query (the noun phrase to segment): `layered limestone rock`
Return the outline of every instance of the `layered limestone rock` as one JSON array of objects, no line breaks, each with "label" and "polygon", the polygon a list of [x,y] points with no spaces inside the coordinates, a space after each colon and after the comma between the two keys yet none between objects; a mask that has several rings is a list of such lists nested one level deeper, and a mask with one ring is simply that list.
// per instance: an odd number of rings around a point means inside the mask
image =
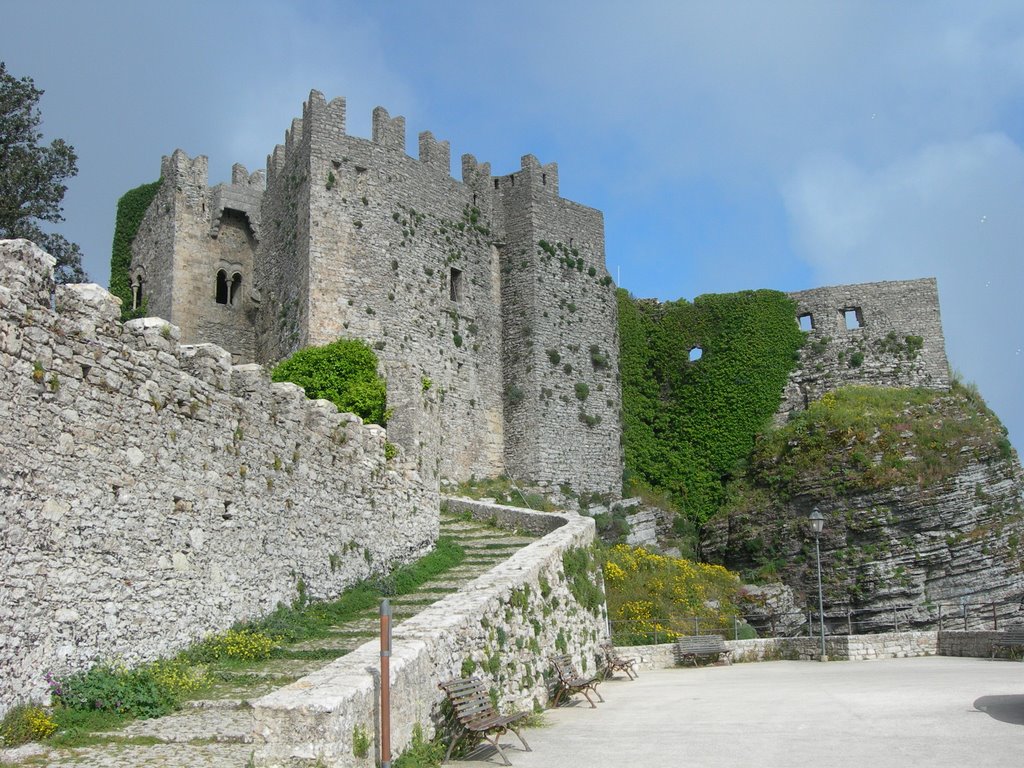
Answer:
[{"label": "layered limestone rock", "polygon": [[[876,631],[894,625],[924,627],[938,624],[939,615],[962,623],[965,605],[968,626],[1024,622],[1024,579],[1021,542],[1024,537],[1024,478],[1018,458],[1006,440],[1001,425],[972,391],[956,387],[948,394],[906,390],[906,401],[891,414],[879,404],[828,401],[759,446],[747,477],[733,488],[733,501],[704,528],[702,547],[704,556],[760,580],[777,579],[795,588],[798,603],[816,604],[815,544],[806,517],[817,507],[827,519],[820,541],[827,617],[833,630]],[[861,412],[845,425],[822,416],[821,410],[839,411],[850,405]],[[898,401],[900,391],[886,390]]]}]

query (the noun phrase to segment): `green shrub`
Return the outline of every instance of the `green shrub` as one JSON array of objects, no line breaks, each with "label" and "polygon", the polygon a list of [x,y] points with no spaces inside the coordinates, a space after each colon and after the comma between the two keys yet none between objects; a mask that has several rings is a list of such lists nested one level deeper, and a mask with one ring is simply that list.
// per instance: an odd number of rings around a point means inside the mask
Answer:
[{"label": "green shrub", "polygon": [[445,745],[439,741],[425,741],[420,723],[413,725],[412,741],[410,745],[393,763],[394,768],[435,768],[440,765],[445,753]]},{"label": "green shrub", "polygon": [[179,704],[182,692],[167,676],[161,674],[155,665],[150,664],[131,669],[109,663],[101,663],[85,671],[74,673],[55,681],[55,697],[61,706],[79,710],[96,710],[142,718],[158,717],[175,710]]},{"label": "green shrub", "polygon": [[328,345],[300,350],[274,367],[270,376],[274,382],[288,381],[303,387],[308,398],[330,400],[340,411],[356,413],[367,423],[386,425],[387,417],[385,380],[377,374],[378,361],[376,355],[364,341],[351,339],[341,339]]}]

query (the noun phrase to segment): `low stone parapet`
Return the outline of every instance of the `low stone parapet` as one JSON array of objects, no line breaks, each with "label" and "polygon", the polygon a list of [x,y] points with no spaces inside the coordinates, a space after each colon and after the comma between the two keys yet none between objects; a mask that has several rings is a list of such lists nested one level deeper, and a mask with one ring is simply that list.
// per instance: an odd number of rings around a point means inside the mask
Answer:
[{"label": "low stone parapet", "polygon": [[[883,633],[871,635],[837,636],[826,637],[825,650],[829,659],[854,661],[936,655],[938,644],[936,631]],[[820,637],[805,637],[791,638],[762,638],[743,640],[726,640],[726,646],[732,650],[732,660],[736,662],[757,662],[779,660],[818,660],[821,654]],[[642,669],[670,668],[676,665],[673,644],[619,647],[620,656],[637,659],[637,666]]]},{"label": "low stone parapet", "polygon": [[950,656],[979,657],[987,658],[991,656],[992,648],[992,642],[998,639],[1002,633],[994,630],[982,631],[944,631],[938,632],[938,655]]}]

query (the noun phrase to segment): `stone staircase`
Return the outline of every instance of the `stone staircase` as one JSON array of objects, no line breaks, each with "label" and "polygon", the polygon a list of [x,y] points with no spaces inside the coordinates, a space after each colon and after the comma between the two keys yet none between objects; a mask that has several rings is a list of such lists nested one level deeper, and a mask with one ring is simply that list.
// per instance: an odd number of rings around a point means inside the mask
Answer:
[{"label": "stone staircase", "polygon": [[[33,744],[14,750],[0,750],[0,768],[15,766],[106,768],[133,766],[172,768],[222,768],[247,766],[253,752],[251,732],[254,723],[248,702],[316,670],[379,636],[378,608],[373,608],[342,624],[330,628],[328,636],[289,645],[281,658],[211,670],[218,680],[202,694],[204,698],[187,702],[181,711],[161,718],[135,721],[118,730],[98,735],[105,743],[73,749],[59,749]],[[457,590],[536,539],[532,536],[521,535],[453,515],[441,515],[441,535],[454,537],[465,547],[467,555],[463,563],[422,585],[418,592],[391,598],[395,625]]]}]

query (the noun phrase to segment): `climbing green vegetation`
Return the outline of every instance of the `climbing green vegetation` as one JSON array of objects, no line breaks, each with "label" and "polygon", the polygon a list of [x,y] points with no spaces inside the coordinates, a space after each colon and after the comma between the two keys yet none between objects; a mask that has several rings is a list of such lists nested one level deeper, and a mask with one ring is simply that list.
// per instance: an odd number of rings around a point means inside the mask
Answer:
[{"label": "climbing green vegetation", "polygon": [[378,361],[375,354],[364,341],[351,339],[341,339],[328,345],[300,350],[273,368],[270,376],[274,382],[288,381],[303,387],[310,399],[325,399],[335,404],[340,411],[356,413],[367,423],[385,425],[389,414],[386,407],[386,388],[384,379],[377,374]]},{"label": "climbing green vegetation", "polygon": [[125,193],[118,201],[111,259],[111,267],[109,291],[122,300],[122,320],[143,316],[145,305],[133,312],[132,302],[131,278],[129,272],[132,253],[131,247],[143,218],[159,189],[162,180],[139,186]]},{"label": "climbing green vegetation", "polygon": [[618,292],[625,460],[628,484],[665,491],[689,519],[701,524],[714,514],[723,500],[725,482],[743,466],[759,430],[763,429],[778,407],[788,375],[795,365],[804,336],[796,324],[796,303],[780,292],[765,290],[700,296],[691,303],[683,300],[658,304],[636,301],[620,288]]}]

